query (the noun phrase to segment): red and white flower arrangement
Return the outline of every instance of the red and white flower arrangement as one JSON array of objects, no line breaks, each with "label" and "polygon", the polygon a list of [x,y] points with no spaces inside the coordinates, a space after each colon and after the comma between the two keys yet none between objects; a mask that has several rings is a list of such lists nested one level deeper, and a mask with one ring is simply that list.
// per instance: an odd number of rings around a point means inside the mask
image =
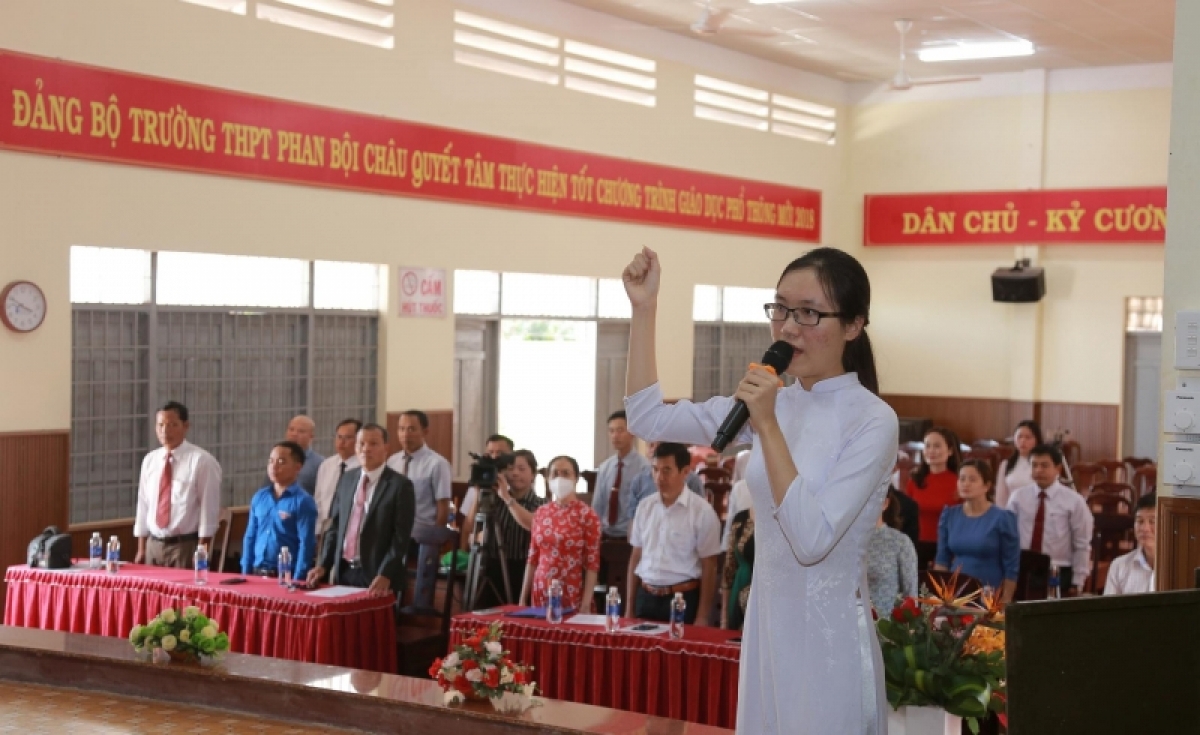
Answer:
[{"label": "red and white flower arrangement", "polygon": [[537,685],[529,678],[533,668],[512,661],[500,642],[503,633],[501,623],[494,622],[487,626],[481,627],[444,658],[435,659],[428,673],[443,688],[445,704],[459,703],[467,699],[487,699],[500,712],[519,712],[533,705]]}]

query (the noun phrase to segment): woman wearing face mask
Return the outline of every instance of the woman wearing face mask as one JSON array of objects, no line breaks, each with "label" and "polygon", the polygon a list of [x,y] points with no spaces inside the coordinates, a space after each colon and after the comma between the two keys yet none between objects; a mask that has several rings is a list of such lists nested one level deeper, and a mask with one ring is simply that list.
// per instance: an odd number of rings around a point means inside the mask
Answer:
[{"label": "woman wearing face mask", "polygon": [[572,457],[560,456],[550,461],[548,486],[554,502],[539,507],[532,518],[532,537],[526,565],[520,603],[542,607],[547,604],[550,584],[555,579],[563,585],[563,609],[575,609],[584,614],[591,613],[600,561],[601,526],[599,517],[591,507],[577,498],[576,489],[579,478],[579,466]]},{"label": "woman wearing face mask", "polygon": [[963,502],[960,506],[946,507],[940,519],[937,557],[934,569],[946,571],[954,570],[978,579],[983,585],[998,589],[1003,603],[1010,603],[1015,592],[1020,564],[1020,541],[1016,516],[989,501],[992,482],[990,465],[986,461],[974,459],[964,462],[959,472],[958,492]]},{"label": "woman wearing face mask", "polygon": [[[1030,454],[1035,447],[1044,443],[1042,431],[1038,422],[1030,419],[1019,422],[1013,436],[1014,451],[1011,456],[1000,463],[995,484],[995,504],[1001,508],[1007,508],[1009,498],[1014,491],[1033,484]],[[1069,482],[1071,478],[1070,471],[1064,458],[1063,465],[1064,482]]]},{"label": "woman wearing face mask", "polygon": [[958,440],[953,432],[944,428],[936,427],[926,433],[920,466],[912,474],[906,488],[906,494],[917,502],[919,509],[919,540],[923,542],[936,542],[938,538],[938,522],[944,508],[949,505],[955,505],[960,502],[958,494],[958,473],[961,457]]}]

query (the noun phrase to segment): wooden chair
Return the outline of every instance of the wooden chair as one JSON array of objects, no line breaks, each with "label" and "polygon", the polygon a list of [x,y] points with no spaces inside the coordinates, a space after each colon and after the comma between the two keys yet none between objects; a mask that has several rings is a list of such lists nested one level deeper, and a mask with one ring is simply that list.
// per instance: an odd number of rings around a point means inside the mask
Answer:
[{"label": "wooden chair", "polygon": [[914,464],[912,460],[907,453],[900,453],[895,468],[898,474],[897,485],[896,489],[901,492],[904,492],[910,477]]},{"label": "wooden chair", "polygon": [[984,449],[996,451],[1000,449],[1001,445],[999,441],[988,439],[980,439],[982,440],[977,440],[972,443],[972,449]]},{"label": "wooden chair", "polygon": [[1103,460],[1096,463],[1105,469],[1106,473],[1106,480],[1109,482],[1127,482],[1127,468],[1124,462],[1120,460]]},{"label": "wooden chair", "polygon": [[1082,461],[1082,453],[1081,446],[1078,441],[1072,440],[1067,440],[1062,443],[1061,450],[1065,460],[1073,469],[1075,465]]},{"label": "wooden chair", "polygon": [[718,466],[716,467],[707,467],[701,468],[698,472],[707,488],[708,483],[730,483],[733,472]]},{"label": "wooden chair", "polygon": [[1106,482],[1094,484],[1090,493],[1086,498],[1090,500],[1091,494],[1096,494],[1117,496],[1126,500],[1130,507],[1130,514],[1132,515],[1132,508],[1137,498],[1136,492],[1132,486],[1126,483]]},{"label": "wooden chair", "polygon": [[937,543],[928,541],[917,541],[915,545],[918,561],[918,572],[919,574],[930,569],[936,560]]},{"label": "wooden chair", "polygon": [[1156,464],[1154,460],[1149,458],[1140,458],[1130,456],[1132,457],[1125,457],[1122,461],[1130,470],[1131,474],[1137,470],[1143,467]]},{"label": "wooden chair", "polygon": [[[213,559],[218,560],[215,569],[218,573],[223,572],[228,546],[230,531],[232,524],[232,508],[222,508],[219,512],[218,521],[218,528],[214,536],[213,547],[209,553],[210,565]],[[217,548],[221,549],[218,556]]]},{"label": "wooden chair", "polygon": [[1155,465],[1151,464],[1137,468],[1133,475],[1131,483],[1136,493],[1135,500],[1152,493],[1156,492],[1157,480],[1157,469]]},{"label": "wooden chair", "polygon": [[[399,610],[398,623],[396,632],[399,674],[417,678],[427,675],[427,669],[434,659],[445,654],[449,646],[451,621],[455,596],[456,565],[452,563],[447,570],[444,585],[437,584],[441,579],[435,579],[435,588],[440,587],[443,595],[441,611],[436,608],[436,590],[433,608],[406,606]],[[458,540],[458,533],[450,529],[419,526],[414,529],[414,539],[421,543],[440,546]],[[402,604],[409,590],[402,590],[398,604]],[[465,551],[455,550],[458,556],[467,555]],[[415,582],[410,574],[410,582]]]},{"label": "wooden chair", "polygon": [[704,483],[704,488],[709,501],[713,509],[717,514],[718,518],[723,521],[727,513],[729,497],[732,490],[732,484],[727,481],[709,481]]},{"label": "wooden chair", "polygon": [[720,466],[732,475],[735,469],[737,458],[737,454],[723,458]]},{"label": "wooden chair", "polygon": [[[931,569],[927,569],[919,573],[919,588],[923,587],[932,590],[931,580],[937,580],[943,584],[947,583],[953,575],[953,572]],[[959,572],[957,581],[961,592],[956,592],[956,596],[966,596],[982,588],[982,583],[976,578]]]},{"label": "wooden chair", "polygon": [[[1124,494],[1103,492],[1097,488],[1087,497],[1086,502],[1094,515],[1123,515],[1130,518],[1130,528],[1132,528],[1132,500]],[[1103,483],[1107,485],[1115,485],[1115,483]],[[1130,488],[1129,493],[1133,493]]]},{"label": "wooden chair", "polygon": [[1013,600],[1018,601],[1045,600],[1048,596],[1048,585],[1051,562],[1049,555],[1022,549],[1017,584]]},{"label": "wooden chair", "polygon": [[919,463],[924,449],[924,443],[919,441],[911,441],[900,444],[899,449],[907,454],[911,458],[914,463]]},{"label": "wooden chair", "polygon": [[1107,481],[1107,471],[1097,463],[1080,463],[1071,465],[1071,470],[1074,481],[1074,486],[1076,490],[1085,496],[1089,493],[1094,485],[1099,482]]},{"label": "wooden chair", "polygon": [[1135,548],[1136,544],[1133,532],[1134,519],[1128,514],[1101,512],[1097,514],[1094,509],[1094,527],[1092,543],[1092,570],[1086,587],[1096,594],[1102,594],[1108,569],[1112,561]]},{"label": "wooden chair", "polygon": [[997,472],[1001,460],[999,453],[992,449],[978,448],[973,448],[963,454],[963,460],[972,459],[977,459],[988,463],[994,477]]},{"label": "wooden chair", "polygon": [[585,470],[581,472],[581,477],[586,481],[589,494],[594,494],[597,476],[597,472],[593,470]]}]

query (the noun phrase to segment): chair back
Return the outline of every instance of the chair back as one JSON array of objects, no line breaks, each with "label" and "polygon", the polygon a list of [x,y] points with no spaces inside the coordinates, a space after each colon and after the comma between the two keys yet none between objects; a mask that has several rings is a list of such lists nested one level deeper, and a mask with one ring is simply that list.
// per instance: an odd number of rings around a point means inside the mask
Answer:
[{"label": "chair back", "polygon": [[990,468],[994,477],[998,471],[998,467],[1001,460],[998,452],[992,449],[984,448],[972,448],[963,454],[963,460],[974,459],[986,462]]},{"label": "chair back", "polygon": [[585,470],[581,472],[581,477],[586,481],[589,494],[594,494],[597,477],[597,472],[594,470]]},{"label": "chair back", "polygon": [[[220,541],[214,540],[214,548],[209,551],[210,564],[213,559],[218,559],[216,570],[219,573],[224,571],[225,560],[228,547],[228,541],[232,524],[232,510],[226,507],[220,509],[218,517],[218,528],[213,538]],[[215,547],[219,545],[220,551],[218,555]],[[251,553],[248,549],[242,553]]]},{"label": "chair back", "polygon": [[1096,463],[1105,469],[1106,473],[1106,480],[1109,482],[1127,482],[1127,468],[1123,460],[1113,460],[1103,460]]},{"label": "chair back", "polygon": [[723,458],[721,462],[721,467],[730,473],[731,477],[735,469],[737,458],[737,454]]},{"label": "chair back", "polygon": [[1156,491],[1157,479],[1157,469],[1155,465],[1149,464],[1137,468],[1132,477],[1132,484],[1136,493],[1136,498],[1139,499]]},{"label": "chair back", "polygon": [[[958,590],[954,591],[956,597],[968,595],[982,589],[983,585],[977,578],[960,572],[957,577]],[[955,573],[942,570],[927,569],[920,573],[920,585],[932,590],[931,580],[937,580],[942,584],[947,584]]]},{"label": "chair back", "polygon": [[1080,442],[1073,440],[1067,440],[1062,443],[1061,450],[1064,458],[1072,468],[1082,460],[1082,452]]},{"label": "chair back", "polygon": [[998,450],[1001,446],[998,441],[989,439],[982,439],[972,442],[972,448],[979,449]]},{"label": "chair back", "polygon": [[1091,491],[1086,497],[1090,504],[1091,495],[1114,496],[1122,498],[1126,500],[1130,509],[1129,512],[1132,516],[1132,509],[1137,497],[1133,487],[1127,483],[1109,482],[1103,482],[1094,484]]},{"label": "chair back", "polygon": [[1087,584],[1090,591],[1099,594],[1103,591],[1107,573],[1112,561],[1135,548],[1136,544],[1133,530],[1135,521],[1129,514],[1100,512],[1093,510],[1094,518],[1094,526],[1092,544],[1092,571]]},{"label": "chair back", "polygon": [[918,565],[918,574],[931,568],[936,559],[937,547],[937,543],[928,541],[916,541],[915,548],[917,553]]},{"label": "chair back", "polygon": [[1107,471],[1097,463],[1080,463],[1071,465],[1071,471],[1074,482],[1075,490],[1086,496],[1096,483],[1107,481]]},{"label": "chair back", "polygon": [[923,441],[911,441],[900,444],[899,448],[909,456],[915,464],[919,464],[924,450],[924,445]]},{"label": "chair back", "polygon": [[712,481],[704,483],[705,492],[712,507],[719,519],[724,520],[728,510],[728,503],[732,488],[732,484],[727,481]]},{"label": "chair back", "polygon": [[1048,596],[1049,573],[1051,564],[1050,557],[1046,554],[1022,549],[1020,561],[1018,579],[1013,601],[1045,600]]},{"label": "chair back", "polygon": [[1149,458],[1143,458],[1128,456],[1121,461],[1129,468],[1131,473],[1145,466],[1152,465],[1154,464],[1154,460]]},{"label": "chair back", "polygon": [[[1094,515],[1110,514],[1115,515],[1122,515],[1130,519],[1132,525],[1132,509],[1133,505],[1131,499],[1124,494],[1104,492],[1094,489],[1086,500],[1088,506]],[[1104,485],[1115,485],[1115,483],[1104,483]]]},{"label": "chair back", "polygon": [[895,469],[898,474],[896,490],[904,492],[910,478],[914,466],[914,462],[907,453],[898,453],[898,458],[895,467]]}]

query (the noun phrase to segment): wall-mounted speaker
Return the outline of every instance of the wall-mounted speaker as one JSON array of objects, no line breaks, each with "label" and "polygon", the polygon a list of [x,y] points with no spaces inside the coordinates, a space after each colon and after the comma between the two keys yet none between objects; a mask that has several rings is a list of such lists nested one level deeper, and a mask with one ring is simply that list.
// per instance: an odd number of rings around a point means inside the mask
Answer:
[{"label": "wall-mounted speaker", "polygon": [[1045,278],[1043,269],[1039,267],[1030,267],[1027,261],[1020,261],[1012,268],[999,268],[992,275],[992,289],[993,301],[1009,303],[1036,303],[1045,295]]}]

